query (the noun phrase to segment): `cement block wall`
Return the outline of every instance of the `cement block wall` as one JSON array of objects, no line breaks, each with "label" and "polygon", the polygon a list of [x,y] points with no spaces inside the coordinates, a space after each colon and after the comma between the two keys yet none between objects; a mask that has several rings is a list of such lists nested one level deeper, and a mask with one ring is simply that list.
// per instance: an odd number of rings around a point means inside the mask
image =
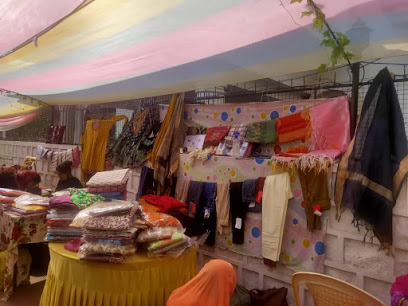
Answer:
[{"label": "cement block wall", "polygon": [[[407,187],[405,183],[394,209],[393,229],[394,241],[394,253],[395,257],[387,256],[385,251],[380,249],[379,241],[375,239],[371,243],[368,235],[365,244],[363,240],[366,232],[364,228],[359,230],[352,225],[352,215],[350,211],[345,211],[340,221],[335,220],[335,210],[331,208],[331,214],[326,225],[326,250],[325,273],[353,284],[375,295],[388,305],[390,304],[389,288],[397,275],[408,274],[408,214]],[[285,287],[289,288],[288,300],[290,304],[295,305],[291,288],[291,277],[293,271],[280,264],[275,268],[271,268],[264,265],[262,259],[249,257],[234,253],[230,251],[204,246],[199,250],[198,263],[200,268],[207,262],[213,258],[220,258],[232,263],[236,270],[238,277],[238,282],[250,289],[256,288]],[[8,165],[17,164],[22,164],[25,156],[36,156],[36,150],[38,143],[0,141],[0,163]],[[45,186],[51,188],[56,186],[58,179],[55,173],[50,172],[50,162],[44,161],[37,161],[37,170],[41,175]],[[135,169],[128,183],[128,199],[134,199],[139,185],[140,170]],[[74,147],[69,145],[59,145],[41,144],[46,148],[51,148],[57,152]],[[311,298],[306,291],[302,289],[301,296],[304,301],[305,305],[313,305]],[[79,167],[73,173],[79,178]]]}]

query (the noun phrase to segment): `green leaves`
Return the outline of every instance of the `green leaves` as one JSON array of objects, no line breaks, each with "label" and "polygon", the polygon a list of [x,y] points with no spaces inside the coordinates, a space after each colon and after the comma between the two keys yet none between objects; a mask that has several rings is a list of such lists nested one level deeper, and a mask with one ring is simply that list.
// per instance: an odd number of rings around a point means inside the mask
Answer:
[{"label": "green leaves", "polygon": [[321,64],[317,69],[318,72],[325,72],[327,69],[327,65],[325,64]]},{"label": "green leaves", "polygon": [[[320,45],[328,48],[332,49],[330,56],[330,63],[332,67],[338,64],[342,59],[349,61],[354,57],[354,54],[344,49],[348,46],[350,42],[349,38],[344,34],[339,32],[333,33],[330,28],[326,22],[325,15],[321,9],[315,4],[313,0],[306,0],[307,4],[311,10],[307,11],[303,11],[301,14],[301,18],[315,14],[315,18],[313,20],[313,29],[316,29],[320,32],[322,32],[325,25],[329,29],[322,33],[323,38]],[[327,71],[327,64],[322,64],[316,69],[320,72]],[[297,3],[301,3],[303,0],[291,0],[290,4]]]},{"label": "green leaves", "polygon": [[313,11],[304,11],[303,13],[302,11],[301,18],[302,18],[306,16],[311,16],[313,13]]}]

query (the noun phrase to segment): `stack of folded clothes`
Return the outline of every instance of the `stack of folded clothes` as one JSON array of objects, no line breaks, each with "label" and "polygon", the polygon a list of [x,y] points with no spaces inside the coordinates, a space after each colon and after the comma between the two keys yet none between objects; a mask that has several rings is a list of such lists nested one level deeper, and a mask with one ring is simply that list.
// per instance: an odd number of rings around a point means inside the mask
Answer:
[{"label": "stack of folded clothes", "polygon": [[48,205],[48,199],[40,196],[17,190],[2,188],[0,188],[0,209],[12,211],[20,215],[29,216],[42,215],[46,214]]},{"label": "stack of folded clothes", "polygon": [[[150,205],[142,205],[144,224],[148,227],[138,235],[137,241],[144,244],[147,249],[149,256],[153,257],[158,256],[169,255],[175,257],[180,256],[186,249],[191,247],[193,244],[192,240],[184,234],[184,230],[179,220],[167,214],[155,211],[152,211]],[[139,224],[140,220],[138,220]]]},{"label": "stack of folded clothes", "polygon": [[72,222],[71,227],[75,227],[84,230],[83,243],[79,249],[78,255],[81,260],[87,260],[114,263],[121,263],[125,260],[125,256],[129,256],[135,254],[137,249],[135,240],[137,229],[134,224],[136,215],[138,209],[138,205],[131,202],[123,201],[114,201],[110,202],[96,202],[91,206],[81,211]]},{"label": "stack of folded clothes", "polygon": [[78,237],[82,237],[82,233],[81,229],[73,228],[69,226],[79,211],[81,209],[71,201],[71,194],[66,194],[54,198],[49,201],[49,213],[46,218],[47,218],[47,234],[45,240],[55,242],[63,242],[70,241]]},{"label": "stack of folded clothes", "polygon": [[122,200],[126,200],[127,182],[131,174],[131,169],[119,169],[121,170],[116,170],[97,172],[86,184],[88,188],[89,192],[103,196],[107,201]]}]

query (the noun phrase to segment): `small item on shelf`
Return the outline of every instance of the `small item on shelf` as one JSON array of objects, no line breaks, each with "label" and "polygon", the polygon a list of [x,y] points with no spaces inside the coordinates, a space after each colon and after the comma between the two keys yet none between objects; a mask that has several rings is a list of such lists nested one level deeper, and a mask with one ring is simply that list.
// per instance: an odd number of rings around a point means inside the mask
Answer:
[{"label": "small item on shelf", "polygon": [[231,153],[232,157],[236,158],[240,157],[240,142],[238,138],[240,134],[239,132],[234,132],[234,136],[232,148],[232,152]]}]

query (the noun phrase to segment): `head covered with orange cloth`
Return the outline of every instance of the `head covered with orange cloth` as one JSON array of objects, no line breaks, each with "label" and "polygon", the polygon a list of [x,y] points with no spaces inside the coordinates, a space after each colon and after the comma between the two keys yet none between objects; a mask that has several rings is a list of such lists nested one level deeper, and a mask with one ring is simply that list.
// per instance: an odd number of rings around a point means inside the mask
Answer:
[{"label": "head covered with orange cloth", "polygon": [[235,289],[237,281],[237,276],[231,264],[222,260],[216,259],[209,262],[203,267],[196,277],[195,277],[183,286],[175,290],[170,296],[167,302],[166,306],[193,306],[209,306],[213,305],[222,306],[229,306],[230,299]]}]

